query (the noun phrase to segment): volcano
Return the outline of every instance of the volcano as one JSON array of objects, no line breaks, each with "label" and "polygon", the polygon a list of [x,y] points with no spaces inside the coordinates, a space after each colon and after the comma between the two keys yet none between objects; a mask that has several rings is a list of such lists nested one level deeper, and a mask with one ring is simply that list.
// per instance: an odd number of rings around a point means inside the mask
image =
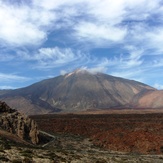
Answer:
[{"label": "volcano", "polygon": [[102,73],[92,73],[84,69],[78,69],[70,73],[49,79],[44,80],[36,83],[27,87],[9,91],[1,95],[0,94],[0,98],[7,102],[12,108],[15,108],[21,112],[23,112],[26,114],[41,114],[48,113],[65,112],[67,113],[84,111],[94,109],[102,110],[104,109],[108,109],[123,108],[131,105],[131,102],[136,95],[139,94],[150,91],[154,91],[157,90],[145,84],[132,80],[125,79],[118,77],[116,77]]}]

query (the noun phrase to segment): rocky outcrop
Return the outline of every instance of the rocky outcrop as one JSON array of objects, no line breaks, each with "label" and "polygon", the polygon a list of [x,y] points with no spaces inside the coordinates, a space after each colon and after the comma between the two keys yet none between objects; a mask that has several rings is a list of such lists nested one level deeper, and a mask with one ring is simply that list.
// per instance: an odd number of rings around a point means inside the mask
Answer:
[{"label": "rocky outcrop", "polygon": [[35,144],[37,144],[39,141],[38,137],[39,133],[37,127],[37,125],[34,120],[33,120],[26,116],[21,114],[15,110],[10,108],[5,102],[0,102],[0,128],[9,132],[13,134],[15,134],[22,139],[32,143]]},{"label": "rocky outcrop", "polygon": [[1,102],[0,100],[0,113],[12,113],[17,111],[15,109],[11,109],[5,102]]}]

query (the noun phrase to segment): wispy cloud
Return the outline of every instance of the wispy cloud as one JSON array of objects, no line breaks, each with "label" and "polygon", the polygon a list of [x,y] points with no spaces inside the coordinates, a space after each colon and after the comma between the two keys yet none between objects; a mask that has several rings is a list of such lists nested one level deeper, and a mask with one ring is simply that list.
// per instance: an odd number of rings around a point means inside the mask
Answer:
[{"label": "wispy cloud", "polygon": [[41,48],[34,52],[35,53],[31,55],[30,53],[26,52],[22,53],[22,51],[18,51],[18,52],[17,56],[23,60],[28,61],[32,61],[36,62],[34,66],[33,66],[34,68],[45,69],[49,69],[57,67],[61,67],[65,65],[67,65],[73,62],[75,62],[79,63],[83,61],[86,62],[87,58],[90,57],[86,54],[83,54],[81,51],[77,50],[76,51],[70,48],[57,48],[59,47],[50,48],[46,47],[48,48]]},{"label": "wispy cloud", "polygon": [[152,29],[152,31],[146,33],[146,37],[148,38],[148,42],[146,43],[149,43],[150,48],[156,49],[156,54],[162,54],[163,52],[163,48],[162,44],[163,40],[163,26],[161,27]]},{"label": "wispy cloud", "polygon": [[122,71],[118,70],[116,73],[116,71],[112,73],[111,74],[111,75],[124,78],[132,80],[135,80],[141,82],[146,82],[146,77],[141,75],[145,72],[144,71],[139,69],[140,70],[136,69],[135,70],[133,69],[131,70],[126,70],[128,71],[120,70]]},{"label": "wispy cloud", "polygon": [[6,85],[3,85],[1,86],[0,87],[1,90],[12,89],[17,89],[14,87]]},{"label": "wispy cloud", "polygon": [[20,46],[29,45],[34,46],[32,45],[37,45],[47,38],[47,26],[50,26],[51,22],[51,21],[55,19],[54,15],[49,11],[42,10],[36,6],[30,6],[23,4],[15,5],[10,3],[9,5],[7,2],[1,0],[0,3],[0,9],[1,7],[0,14],[0,41],[1,45],[6,46]]},{"label": "wispy cloud", "polygon": [[25,77],[13,74],[8,74],[0,73],[0,81],[3,82],[12,82],[10,81],[15,82],[21,82],[29,80],[29,78],[27,77]]},{"label": "wispy cloud", "polygon": [[12,61],[10,60],[14,59],[15,56],[10,54],[2,54],[4,53],[0,54],[1,58],[0,60],[1,62]]},{"label": "wispy cloud", "polygon": [[154,68],[159,67],[163,67],[163,59],[159,57],[156,57],[154,61],[153,59],[152,66],[152,67],[156,67]]},{"label": "wispy cloud", "polygon": [[106,58],[101,58],[103,59],[98,60],[100,59],[97,60],[96,58],[95,61],[96,59],[95,63],[90,67],[86,67],[87,70],[92,73],[98,73],[99,72],[106,73],[108,69],[109,65],[109,60]]},{"label": "wispy cloud", "polygon": [[[80,22],[76,27],[75,25],[76,37],[80,40],[81,40],[93,42],[97,45],[103,45],[107,43],[109,45],[110,42],[121,42],[124,38],[126,34],[126,29],[123,29],[106,25],[101,25],[101,23],[97,24],[90,22]],[[109,42],[106,42],[107,41]]]},{"label": "wispy cloud", "polygon": [[156,83],[155,82],[154,87],[160,90],[163,90],[163,85],[161,84]]},{"label": "wispy cloud", "polygon": [[39,49],[39,52],[34,56],[35,58],[39,63],[40,67],[49,68],[51,68],[63,66],[67,64],[71,64],[69,63],[74,62],[76,61],[76,63],[79,59],[79,61],[85,58],[86,57],[85,55],[80,53],[80,51],[73,52],[73,50],[69,48],[65,48],[61,49],[61,48],[56,47],[54,48],[43,48]]},{"label": "wispy cloud", "polygon": [[13,89],[20,88],[21,84],[23,87],[25,84],[28,85],[27,83],[32,80],[31,78],[19,75],[6,73],[0,73],[0,89]]}]

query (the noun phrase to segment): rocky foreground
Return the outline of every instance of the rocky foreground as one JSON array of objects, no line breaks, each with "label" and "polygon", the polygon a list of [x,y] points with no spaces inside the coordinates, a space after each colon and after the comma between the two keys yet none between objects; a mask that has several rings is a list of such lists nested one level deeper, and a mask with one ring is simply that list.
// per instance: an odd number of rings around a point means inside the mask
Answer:
[{"label": "rocky foreground", "polygon": [[39,137],[38,139],[39,132],[36,125],[35,121],[29,118],[24,115],[21,114],[15,110],[10,108],[5,102],[0,102],[0,130],[4,130],[8,132],[17,136],[21,139],[30,143],[37,144],[39,141]]},{"label": "rocky foreground", "polygon": [[[21,114],[15,110],[10,108],[6,103],[0,101],[0,163],[63,163],[163,163],[163,154],[156,154],[157,151],[153,151],[153,154],[148,154],[144,155],[136,152],[120,152],[114,151],[110,149],[105,149],[99,144],[94,142],[94,140],[85,135],[67,132],[73,129],[70,127],[70,121],[65,121],[64,116],[60,120],[65,123],[63,127],[61,122],[56,124],[48,117],[50,116],[43,117],[34,117],[39,123],[39,129],[44,128],[46,129],[38,131],[35,121]],[[60,129],[63,132],[54,132],[54,125],[58,124]],[[74,124],[79,127],[79,125],[76,118],[72,117],[71,119]],[[45,122],[40,127],[40,121]],[[83,132],[87,128],[81,128]],[[59,119],[56,116],[55,119]],[[49,125],[47,127],[47,121]],[[99,141],[101,139],[98,137]]]},{"label": "rocky foreground", "polygon": [[103,149],[93,145],[92,141],[90,139],[79,136],[77,136],[70,134],[56,134],[58,135],[54,135],[56,139],[52,139],[49,143],[43,145],[37,146],[33,146],[18,144],[2,138],[0,138],[0,162],[3,163],[7,163],[5,162],[12,163],[163,163],[163,156],[161,155],[143,155],[126,153],[109,151],[107,150],[103,150]]}]

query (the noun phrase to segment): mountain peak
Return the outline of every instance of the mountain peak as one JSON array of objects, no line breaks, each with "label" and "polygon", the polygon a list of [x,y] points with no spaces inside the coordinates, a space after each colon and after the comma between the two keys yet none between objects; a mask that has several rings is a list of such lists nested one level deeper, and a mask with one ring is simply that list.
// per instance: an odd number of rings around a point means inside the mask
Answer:
[{"label": "mountain peak", "polygon": [[73,71],[65,75],[65,79],[66,78],[75,74],[79,74],[83,73],[81,74],[86,73],[91,73],[85,68],[78,68]]},{"label": "mountain peak", "polygon": [[92,69],[84,68],[79,68],[70,73],[68,73],[63,76],[59,76],[54,78],[41,81],[25,88],[20,89],[12,91],[6,94],[0,96],[1,99],[5,99],[9,104],[15,108],[21,107],[20,109],[28,114],[33,114],[48,113],[60,111],[65,112],[75,112],[87,110],[92,109],[98,109],[102,110],[103,109],[118,108],[126,106],[132,106],[133,102],[132,101],[135,96],[136,95],[143,92],[147,92],[155,89],[149,86],[139,82],[134,81],[112,76],[102,73],[96,71],[96,73]]},{"label": "mountain peak", "polygon": [[79,68],[75,69],[72,73],[74,74],[85,73],[89,73],[88,69],[86,68]]}]

